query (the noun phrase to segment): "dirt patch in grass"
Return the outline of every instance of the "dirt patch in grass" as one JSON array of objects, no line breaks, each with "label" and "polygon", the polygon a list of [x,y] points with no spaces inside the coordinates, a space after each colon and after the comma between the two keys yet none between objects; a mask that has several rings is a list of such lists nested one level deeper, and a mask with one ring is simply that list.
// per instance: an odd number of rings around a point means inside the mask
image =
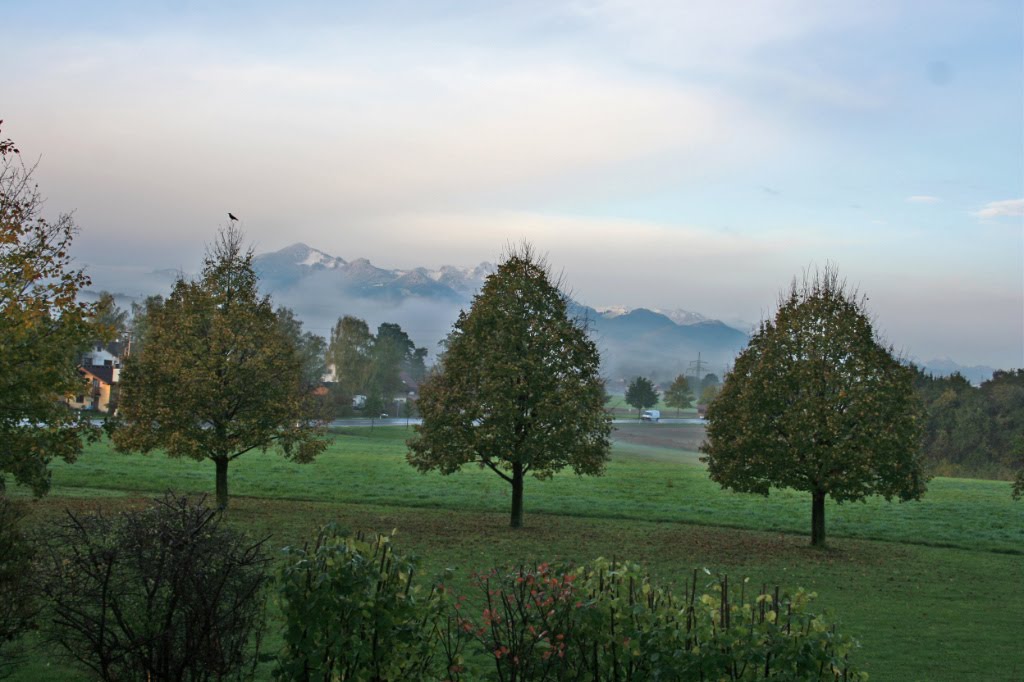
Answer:
[{"label": "dirt patch in grass", "polygon": [[[634,560],[665,576],[706,566],[711,571],[734,571],[769,565],[844,565],[881,566],[902,560],[907,550],[897,544],[838,538],[825,550],[810,548],[806,535],[801,535],[666,522],[646,522],[539,514],[528,515],[526,529],[509,529],[507,513],[494,513],[237,497],[232,499],[225,521],[266,539],[271,548],[306,543],[319,526],[332,520],[348,530],[385,533],[396,531],[395,543],[437,567],[449,566],[472,570],[508,563],[540,561],[589,561],[599,557]],[[25,503],[31,525],[42,524],[63,516],[66,510],[79,514],[102,510],[107,514],[148,505],[154,496],[134,495],[116,498],[45,498]]]},{"label": "dirt patch in grass", "polygon": [[665,522],[661,523],[537,514],[528,515],[526,528],[515,530],[508,527],[508,514],[362,505],[298,502],[241,498],[232,501],[231,519],[269,536],[274,546],[305,542],[320,524],[331,521],[354,531],[390,533],[397,530],[396,545],[443,565],[446,557],[454,564],[472,570],[499,564],[539,560],[584,562],[600,557],[634,560],[660,571],[707,567],[712,570],[732,570],[769,564],[805,564],[824,565],[837,563],[873,566],[899,560],[905,551],[898,545],[840,538],[824,551],[809,547],[807,536]]},{"label": "dirt patch in grass", "polygon": [[624,423],[615,425],[612,435],[613,440],[620,443],[694,451],[698,450],[705,437],[705,426],[700,424],[677,424]]}]

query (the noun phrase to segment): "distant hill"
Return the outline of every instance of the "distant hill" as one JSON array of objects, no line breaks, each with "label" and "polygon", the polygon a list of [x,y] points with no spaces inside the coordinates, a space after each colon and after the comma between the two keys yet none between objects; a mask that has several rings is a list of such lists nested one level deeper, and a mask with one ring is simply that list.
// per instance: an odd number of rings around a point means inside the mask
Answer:
[{"label": "distant hill", "polygon": [[950,375],[958,373],[968,380],[971,384],[978,385],[992,378],[995,369],[987,366],[963,366],[948,358],[934,359],[921,363],[916,363],[927,373],[937,377]]}]

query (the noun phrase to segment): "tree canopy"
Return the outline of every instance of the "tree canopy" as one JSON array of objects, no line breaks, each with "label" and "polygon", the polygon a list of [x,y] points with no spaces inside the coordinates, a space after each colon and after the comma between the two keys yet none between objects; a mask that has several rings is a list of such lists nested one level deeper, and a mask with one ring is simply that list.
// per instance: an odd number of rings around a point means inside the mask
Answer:
[{"label": "tree canopy", "polygon": [[234,227],[223,228],[206,256],[201,277],[194,282],[179,278],[166,301],[148,300],[141,350],[130,354],[121,377],[120,422],[112,435],[118,450],[148,452],[161,447],[170,456],[215,461],[217,501],[221,509],[228,504],[227,465],[248,451],[278,446],[286,457],[301,462],[311,461],[326,445],[321,429],[311,423],[309,359],[297,321],[288,314],[276,315],[268,297],[259,296],[251,249],[243,249],[241,233]]},{"label": "tree canopy", "polygon": [[425,374],[426,348],[418,348],[398,323],[382,323],[374,336],[364,320],[351,316],[344,316],[335,324],[327,352],[328,360],[334,366],[337,379],[336,390],[342,396],[349,399],[356,395],[366,396],[365,409],[372,414],[386,408],[397,394],[407,392],[405,378],[417,383]]},{"label": "tree canopy", "polygon": [[914,393],[914,370],[901,364],[879,340],[865,310],[865,299],[848,290],[833,268],[794,284],[782,298],[774,320],[762,322],[746,349],[739,355],[718,396],[708,409],[707,440],[702,448],[711,479],[736,491],[768,494],[770,487],[787,487],[812,493],[812,545],[825,544],[824,504],[827,495],[839,502],[859,500],[874,494],[908,500],[920,498],[926,487],[920,452],[921,428],[920,409]]},{"label": "tree canopy", "polygon": [[625,395],[625,399],[627,403],[638,410],[638,418],[644,409],[650,408],[657,404],[659,397],[659,393],[651,380],[641,376],[637,376],[628,386]]},{"label": "tree canopy", "polygon": [[682,374],[677,376],[669,388],[664,395],[665,404],[678,410],[682,409],[689,408],[694,397],[688,379]]},{"label": "tree canopy", "polygon": [[409,446],[408,462],[421,471],[437,470],[449,475],[468,463],[486,467],[510,484],[512,491],[511,527],[523,526],[523,488],[526,474],[543,479],[568,466],[577,474],[601,475],[609,456],[611,423],[604,411],[604,388],[599,373],[599,354],[582,323],[568,316],[567,297],[551,279],[548,270],[528,245],[512,251],[485,282],[469,311],[463,311],[454,325],[438,369],[421,384],[418,404],[423,420]]},{"label": "tree canopy", "polygon": [[41,496],[49,488],[49,463],[55,456],[72,462],[82,449],[82,438],[97,433],[63,404],[64,397],[81,392],[85,383],[77,370],[78,357],[98,331],[92,321],[91,307],[77,301],[78,292],[90,283],[87,275],[71,265],[70,247],[77,230],[70,214],[61,214],[53,221],[42,216],[43,201],[33,180],[31,167],[24,166],[11,140],[0,140],[0,495],[5,489],[6,473]]}]

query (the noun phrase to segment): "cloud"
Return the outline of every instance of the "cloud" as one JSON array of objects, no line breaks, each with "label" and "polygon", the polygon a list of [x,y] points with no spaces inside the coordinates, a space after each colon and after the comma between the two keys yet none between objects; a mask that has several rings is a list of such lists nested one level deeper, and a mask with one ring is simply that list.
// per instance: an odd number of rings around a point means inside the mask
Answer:
[{"label": "cloud", "polygon": [[939,203],[943,200],[938,197],[927,195],[914,195],[906,198],[906,202],[920,204],[934,204]]},{"label": "cloud", "polygon": [[1011,217],[1020,217],[1024,216],[1024,198],[1020,199],[1015,199],[990,202],[973,215],[982,218]]}]

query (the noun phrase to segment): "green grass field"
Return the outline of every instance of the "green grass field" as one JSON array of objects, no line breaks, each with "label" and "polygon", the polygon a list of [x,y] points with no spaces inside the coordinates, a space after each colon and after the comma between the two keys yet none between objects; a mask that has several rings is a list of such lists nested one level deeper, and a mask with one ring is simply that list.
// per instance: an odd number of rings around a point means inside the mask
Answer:
[{"label": "green grass field", "polygon": [[[294,465],[273,454],[249,453],[233,464],[229,476],[232,501],[228,522],[269,536],[273,547],[300,542],[320,523],[334,519],[353,529],[398,531],[397,546],[420,556],[428,574],[452,566],[464,580],[472,570],[512,561],[568,559],[580,562],[608,555],[642,561],[659,579],[670,582],[700,567],[769,584],[817,591],[817,608],[833,611],[863,646],[858,659],[875,680],[1024,680],[1020,617],[1024,609],[1024,504],[1011,502],[1008,483],[959,479],[934,479],[923,501],[900,504],[874,499],[865,504],[830,505],[827,514],[830,550],[812,550],[808,545],[810,496],[781,490],[767,498],[722,491],[708,479],[694,452],[651,445],[643,439],[618,440],[605,477],[585,479],[562,473],[550,481],[528,480],[525,499],[527,529],[508,529],[509,486],[488,471],[472,469],[447,477],[419,474],[404,462],[404,427],[341,431],[314,464]],[[29,504],[34,521],[41,524],[64,508],[131,506],[167,489],[213,493],[213,463],[170,460],[162,456],[120,455],[102,443],[90,447],[77,464],[55,464],[52,495]],[[41,657],[14,679],[76,679],[56,661]],[[649,425],[651,435],[672,435],[680,427]]]}]

